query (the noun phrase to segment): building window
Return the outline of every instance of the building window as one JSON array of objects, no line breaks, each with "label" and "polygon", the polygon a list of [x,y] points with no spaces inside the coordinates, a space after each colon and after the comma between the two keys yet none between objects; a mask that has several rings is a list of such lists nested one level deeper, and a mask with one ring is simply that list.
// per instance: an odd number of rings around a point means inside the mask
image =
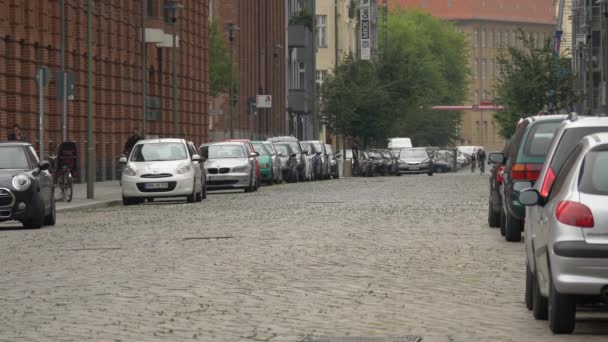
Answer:
[{"label": "building window", "polygon": [[316,73],[316,82],[317,84],[322,85],[325,81],[327,78],[328,73],[327,70],[317,70]]},{"label": "building window", "polygon": [[474,102],[475,104],[479,104],[480,102],[479,98],[479,94],[478,90],[475,90],[475,95]]},{"label": "building window", "polygon": [[515,32],[512,32],[511,37],[512,38],[511,41],[511,46],[515,47],[517,46],[516,42],[517,38],[517,36]]},{"label": "building window", "polygon": [[486,32],[487,31],[483,30],[481,32],[481,44],[482,48],[485,48],[486,46]]},{"label": "building window", "polygon": [[492,48],[494,47],[494,33],[493,31],[489,31],[489,47]]},{"label": "building window", "polygon": [[486,80],[486,61],[484,58],[482,61],[482,79]]},{"label": "building window", "polygon": [[317,46],[320,48],[327,48],[327,16],[325,15],[317,15]]},{"label": "building window", "polygon": [[298,89],[300,89],[304,90],[307,88],[306,85],[306,70],[305,63],[301,62],[299,64],[298,72],[299,80]]},{"label": "building window", "polygon": [[541,46],[540,44],[538,32],[535,32],[534,35],[534,46],[536,46],[538,48],[542,47]]},{"label": "building window", "polygon": [[478,47],[478,32],[476,29],[473,33],[473,37],[472,38],[473,42],[473,46],[476,47]]},{"label": "building window", "polygon": [[497,32],[496,42],[496,46],[499,47],[501,46],[501,40],[502,36],[501,38],[502,32],[500,31]]},{"label": "building window", "polygon": [[155,11],[154,11],[156,3],[156,1],[154,0],[147,0],[147,7],[146,9],[148,18],[149,17],[154,17]]},{"label": "building window", "polygon": [[504,41],[503,45],[506,47],[510,46],[509,45],[509,33],[507,30],[504,34]]},{"label": "building window", "polygon": [[489,78],[492,79],[494,78],[494,64],[493,60],[490,60],[489,63]]},{"label": "building window", "polygon": [[479,64],[478,66],[478,61],[479,60],[475,59],[474,64],[473,73],[473,77],[474,79],[478,79],[478,70]]}]

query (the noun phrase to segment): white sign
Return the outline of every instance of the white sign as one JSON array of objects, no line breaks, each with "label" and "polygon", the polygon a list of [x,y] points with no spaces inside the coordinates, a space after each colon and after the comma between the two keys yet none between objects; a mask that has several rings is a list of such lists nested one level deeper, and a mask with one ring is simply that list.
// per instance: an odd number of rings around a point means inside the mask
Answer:
[{"label": "white sign", "polygon": [[224,113],[223,109],[211,109],[209,112],[209,116],[220,116],[224,114]]},{"label": "white sign", "polygon": [[371,60],[371,35],[370,4],[370,0],[361,0],[360,12],[361,42],[361,60]]},{"label": "white sign", "polygon": [[256,100],[256,107],[259,108],[272,108],[272,96],[270,95],[257,95]]}]

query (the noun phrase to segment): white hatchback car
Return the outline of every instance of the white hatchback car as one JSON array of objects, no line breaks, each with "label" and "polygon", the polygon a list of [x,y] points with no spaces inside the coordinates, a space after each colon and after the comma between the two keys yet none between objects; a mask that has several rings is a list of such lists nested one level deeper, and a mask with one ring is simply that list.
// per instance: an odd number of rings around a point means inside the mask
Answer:
[{"label": "white hatchback car", "polygon": [[203,201],[205,187],[200,164],[203,161],[200,156],[189,150],[187,142],[182,139],[156,139],[139,141],[134,147],[128,159],[121,157],[121,162],[126,164],[121,179],[123,205],[138,204],[147,199],[151,201],[156,198],[186,197],[189,203]]}]

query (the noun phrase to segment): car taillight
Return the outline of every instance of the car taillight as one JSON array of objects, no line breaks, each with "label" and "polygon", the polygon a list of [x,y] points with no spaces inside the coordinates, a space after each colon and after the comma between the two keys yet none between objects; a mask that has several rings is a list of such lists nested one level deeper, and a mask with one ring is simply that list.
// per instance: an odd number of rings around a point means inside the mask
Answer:
[{"label": "car taillight", "polygon": [[497,171],[496,181],[500,183],[502,183],[504,179],[504,165],[499,166],[499,167]]},{"label": "car taillight", "polygon": [[516,164],[512,166],[512,179],[517,180],[536,181],[540,174],[542,168],[542,164]]},{"label": "car taillight", "polygon": [[573,226],[584,228],[594,228],[594,220],[593,215],[590,209],[582,203],[569,201],[563,201],[558,204],[555,212],[557,220],[562,223]]},{"label": "car taillight", "polygon": [[552,167],[548,167],[548,169],[544,179],[543,182],[540,193],[541,197],[545,197],[546,198],[548,196],[554,181],[556,177]]}]

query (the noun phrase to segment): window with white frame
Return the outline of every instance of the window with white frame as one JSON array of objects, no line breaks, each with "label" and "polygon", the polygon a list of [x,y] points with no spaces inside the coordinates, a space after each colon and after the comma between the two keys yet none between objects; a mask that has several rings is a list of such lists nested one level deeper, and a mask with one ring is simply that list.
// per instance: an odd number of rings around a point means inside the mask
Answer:
[{"label": "window with white frame", "polygon": [[490,79],[493,79],[494,77],[495,71],[494,67],[495,63],[494,65],[494,61],[492,58],[489,63]]},{"label": "window with white frame", "polygon": [[304,90],[307,88],[306,85],[306,66],[304,62],[300,62],[299,64],[298,73],[299,80],[298,89],[300,89]]},{"label": "window with white frame", "polygon": [[489,31],[489,40],[488,45],[489,43],[489,48],[493,48],[494,46],[494,31]]},{"label": "window with white frame", "polygon": [[316,83],[320,85],[322,85],[325,81],[327,79],[328,71],[326,70],[317,70],[316,73]]},{"label": "window with white frame", "polygon": [[473,70],[473,77],[474,79],[478,79],[478,69],[479,65],[478,64],[478,60],[476,59],[475,58],[474,65],[472,72]]},{"label": "window with white frame", "polygon": [[476,29],[473,33],[472,38],[473,42],[473,46],[476,47],[478,47],[478,32]]},{"label": "window with white frame", "polygon": [[481,44],[482,48],[485,48],[486,46],[486,32],[487,31],[483,30],[481,32]]},{"label": "window with white frame", "polygon": [[502,36],[501,38],[502,33],[503,32],[499,31],[497,33],[496,41],[496,45],[497,47],[501,47],[501,40]]},{"label": "window with white frame", "polygon": [[486,80],[486,61],[484,58],[482,61],[482,72],[481,70],[482,75],[482,79]]},{"label": "window with white frame", "polygon": [[317,15],[317,46],[320,48],[327,48],[327,16],[325,15]]}]

